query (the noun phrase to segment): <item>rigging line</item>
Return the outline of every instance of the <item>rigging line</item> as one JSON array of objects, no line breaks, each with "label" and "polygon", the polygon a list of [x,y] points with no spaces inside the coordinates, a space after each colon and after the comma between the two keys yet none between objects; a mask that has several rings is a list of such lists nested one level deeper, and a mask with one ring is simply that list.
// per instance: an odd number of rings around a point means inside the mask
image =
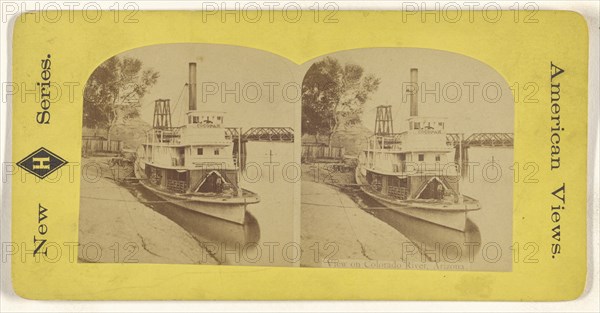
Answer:
[{"label": "rigging line", "polygon": [[[354,240],[355,238],[359,243],[362,247],[362,244],[356,231],[348,215],[348,209],[352,209],[352,208],[348,206],[344,206],[344,202],[342,198],[343,195],[340,191],[333,189],[334,193],[335,191],[335,196],[340,204],[339,206],[337,205],[331,205],[334,207],[341,207],[344,213],[344,215],[352,232],[354,236]],[[353,208],[363,211],[360,208],[353,199],[350,198],[350,201],[356,206]]]},{"label": "rigging line", "polygon": [[185,83],[180,92],[180,96],[179,94],[177,101],[173,110],[171,113],[172,114],[174,113],[177,107],[183,93],[183,91],[188,84],[186,83]]},{"label": "rigging line", "polygon": [[[127,206],[125,210],[126,210],[128,216],[132,226],[139,237],[143,240],[142,236],[135,222],[136,221],[133,217],[131,213],[131,206]],[[128,201],[128,200],[124,198],[127,197],[122,193],[124,192],[123,188],[117,188],[120,199],[118,200],[124,201]],[[127,194],[131,195],[130,196],[132,195],[128,192]]]},{"label": "rigging line", "polygon": [[[180,101],[183,94],[183,92],[188,85],[189,84],[185,83],[181,90],[180,94],[171,113],[172,116],[176,111],[178,104]],[[181,115],[182,114],[179,114],[178,119],[178,125],[180,125]]]},{"label": "rigging line", "polygon": [[326,207],[344,208],[346,208],[349,206],[342,205],[324,204],[317,203],[311,202],[307,202],[301,201],[301,204],[317,206]]},{"label": "rigging line", "polygon": [[117,199],[107,198],[88,196],[81,196],[80,198],[90,199],[97,200],[107,200],[117,202],[138,203],[146,204],[159,203],[182,203],[193,202],[196,200],[172,200],[166,201],[168,200],[148,200],[144,201],[138,200]]},{"label": "rigging line", "polygon": [[[402,103],[400,103],[397,107],[394,114],[393,115],[393,122],[395,125],[398,120],[403,121],[406,119],[399,119],[399,117],[401,118]],[[399,130],[403,128],[401,127],[403,123],[399,123],[401,124],[396,124],[399,126],[397,130],[398,134],[400,132]],[[391,107],[394,108],[394,106]],[[410,115],[410,112],[409,113]]]}]

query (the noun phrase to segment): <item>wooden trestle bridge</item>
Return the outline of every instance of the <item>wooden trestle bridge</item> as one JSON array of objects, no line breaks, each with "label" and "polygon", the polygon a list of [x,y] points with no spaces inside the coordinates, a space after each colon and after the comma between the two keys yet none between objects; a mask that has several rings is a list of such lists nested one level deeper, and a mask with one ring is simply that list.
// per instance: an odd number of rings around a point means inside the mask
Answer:
[{"label": "wooden trestle bridge", "polygon": [[447,144],[455,147],[462,146],[466,149],[470,147],[512,147],[514,144],[514,133],[475,133],[465,138],[463,134],[455,133],[448,133],[446,136]]},{"label": "wooden trestle bridge", "polygon": [[274,142],[276,141],[281,142],[294,142],[294,130],[289,127],[253,127],[240,134],[240,129],[236,128],[226,128],[226,134],[227,138],[233,140],[234,142],[240,139],[243,142],[251,141]]}]

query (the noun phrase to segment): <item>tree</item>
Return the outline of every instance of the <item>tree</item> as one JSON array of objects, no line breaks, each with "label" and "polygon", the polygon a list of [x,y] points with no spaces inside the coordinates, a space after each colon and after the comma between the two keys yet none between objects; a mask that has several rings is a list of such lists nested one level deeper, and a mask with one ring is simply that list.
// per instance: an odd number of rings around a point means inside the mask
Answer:
[{"label": "tree", "polygon": [[311,65],[304,78],[302,88],[302,134],[313,135],[318,139],[318,135],[328,135],[328,146],[331,147],[333,136],[340,130],[360,123],[363,106],[371,94],[378,89],[381,80],[371,75],[365,75],[362,67],[355,64],[347,63],[343,65],[336,59],[328,57]]},{"label": "tree", "polygon": [[139,116],[140,100],[157,81],[159,77],[159,73],[149,69],[142,70],[143,64],[139,59],[128,57],[122,58],[115,56],[106,61],[96,68],[88,80],[84,90],[83,125],[90,128],[104,128],[109,142],[111,138],[111,131],[114,126],[129,119]]}]

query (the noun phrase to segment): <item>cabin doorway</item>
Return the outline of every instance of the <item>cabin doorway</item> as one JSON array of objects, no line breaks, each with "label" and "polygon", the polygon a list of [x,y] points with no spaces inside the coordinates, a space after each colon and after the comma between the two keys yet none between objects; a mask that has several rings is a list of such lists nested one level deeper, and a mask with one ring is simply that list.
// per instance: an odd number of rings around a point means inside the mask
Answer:
[{"label": "cabin doorway", "polygon": [[430,199],[439,200],[443,200],[448,191],[448,189],[444,183],[437,177],[432,177],[426,184],[422,189],[418,195],[416,199]]},{"label": "cabin doorway", "polygon": [[233,186],[220,172],[216,171],[211,171],[202,181],[196,189],[195,191],[201,193],[231,194],[232,194],[233,190]]}]

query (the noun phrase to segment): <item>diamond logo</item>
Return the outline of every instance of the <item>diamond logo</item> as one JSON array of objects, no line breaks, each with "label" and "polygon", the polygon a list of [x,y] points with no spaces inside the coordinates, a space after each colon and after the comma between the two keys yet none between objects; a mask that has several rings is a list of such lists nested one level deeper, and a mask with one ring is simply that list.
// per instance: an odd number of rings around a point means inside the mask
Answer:
[{"label": "diamond logo", "polygon": [[43,179],[61,167],[68,163],[67,161],[50,151],[43,147],[35,151],[17,163],[17,165],[32,174],[42,179]]}]

